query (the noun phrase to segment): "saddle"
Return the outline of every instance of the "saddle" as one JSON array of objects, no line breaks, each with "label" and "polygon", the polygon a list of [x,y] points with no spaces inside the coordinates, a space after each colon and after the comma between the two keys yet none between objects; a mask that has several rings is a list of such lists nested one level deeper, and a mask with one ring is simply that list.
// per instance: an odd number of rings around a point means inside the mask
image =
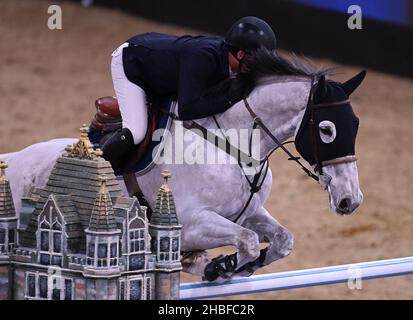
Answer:
[{"label": "saddle", "polygon": [[[91,121],[89,136],[95,148],[102,146],[111,135],[122,129],[122,119],[117,98],[110,96],[105,96],[95,100],[96,113]],[[113,168],[120,173],[127,173],[131,171],[134,165],[140,161],[145,154],[152,141],[152,135],[157,126],[159,116],[159,112],[154,108],[148,108],[148,123],[146,135],[140,144],[136,146],[132,152],[126,157],[124,162],[121,166],[121,168]]]}]

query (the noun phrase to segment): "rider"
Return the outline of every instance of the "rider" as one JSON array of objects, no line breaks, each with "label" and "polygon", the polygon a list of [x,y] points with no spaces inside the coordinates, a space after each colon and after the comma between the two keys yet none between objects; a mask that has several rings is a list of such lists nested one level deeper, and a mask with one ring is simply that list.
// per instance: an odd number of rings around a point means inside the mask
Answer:
[{"label": "rider", "polygon": [[146,134],[148,118],[147,101],[147,96],[176,96],[178,101],[178,117],[182,120],[189,120],[201,118],[226,111],[231,105],[242,97],[233,96],[230,90],[213,91],[208,93],[207,89],[245,70],[245,56],[262,46],[270,50],[274,50],[276,46],[276,39],[273,31],[267,23],[259,18],[250,16],[239,19],[228,31],[225,38],[205,36],[185,36],[179,37],[156,33],[148,33],[132,37],[119,47],[112,54],[111,70],[113,82],[122,117],[122,130],[115,134],[102,145],[103,156],[115,166],[120,164],[125,155],[143,140]]}]

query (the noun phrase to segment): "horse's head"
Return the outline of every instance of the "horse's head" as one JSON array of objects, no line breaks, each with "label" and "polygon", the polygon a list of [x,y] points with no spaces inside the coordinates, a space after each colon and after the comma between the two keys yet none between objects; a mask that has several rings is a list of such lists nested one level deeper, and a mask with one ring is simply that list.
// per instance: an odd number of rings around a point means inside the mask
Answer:
[{"label": "horse's head", "polygon": [[302,121],[297,133],[295,141],[296,147],[301,156],[313,166],[319,178],[320,183],[329,193],[330,208],[341,215],[349,215],[362,203],[363,195],[360,189],[355,154],[355,144],[359,123],[358,117],[354,114],[349,97],[364,79],[367,72],[363,71],[343,84],[329,80],[327,80],[322,76],[314,87]]}]

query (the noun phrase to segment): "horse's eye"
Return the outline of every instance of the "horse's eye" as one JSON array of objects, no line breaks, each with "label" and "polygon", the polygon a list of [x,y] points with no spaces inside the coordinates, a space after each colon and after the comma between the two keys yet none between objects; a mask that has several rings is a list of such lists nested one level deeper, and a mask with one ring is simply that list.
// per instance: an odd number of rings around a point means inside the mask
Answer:
[{"label": "horse's eye", "polygon": [[327,144],[332,142],[335,140],[336,136],[336,128],[333,122],[326,120],[323,121],[319,123],[319,128],[320,132],[319,132],[321,140],[325,143]]},{"label": "horse's eye", "polygon": [[323,134],[331,136],[332,134],[332,132],[330,128],[328,127],[320,127],[320,130]]}]

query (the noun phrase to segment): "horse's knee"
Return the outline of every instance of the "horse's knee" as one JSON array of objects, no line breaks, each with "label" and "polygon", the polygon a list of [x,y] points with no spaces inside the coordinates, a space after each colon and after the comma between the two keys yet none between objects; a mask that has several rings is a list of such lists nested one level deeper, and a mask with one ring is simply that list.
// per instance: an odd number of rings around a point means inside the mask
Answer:
[{"label": "horse's knee", "polygon": [[249,260],[253,260],[257,259],[260,255],[259,238],[257,234],[253,231],[246,229],[242,231],[238,240],[238,245],[236,246],[240,249],[239,250],[244,252],[248,256]]},{"label": "horse's knee", "polygon": [[278,255],[282,257],[284,257],[288,256],[291,252],[293,248],[294,244],[294,237],[292,233],[288,230],[284,228],[282,230],[275,235],[274,242],[273,244],[276,249]]}]

